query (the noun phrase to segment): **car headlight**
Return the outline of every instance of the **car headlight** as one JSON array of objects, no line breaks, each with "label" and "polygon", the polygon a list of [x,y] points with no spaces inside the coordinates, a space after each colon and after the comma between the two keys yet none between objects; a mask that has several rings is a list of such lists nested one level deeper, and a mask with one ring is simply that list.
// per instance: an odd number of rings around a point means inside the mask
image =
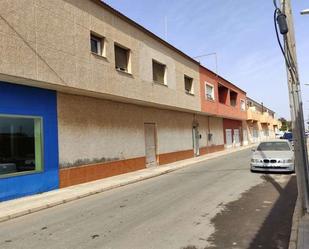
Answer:
[{"label": "car headlight", "polygon": [[282,163],[292,163],[294,161],[291,159],[286,159],[282,160]]},{"label": "car headlight", "polygon": [[251,162],[256,163],[260,162],[260,160],[258,159],[251,159]]}]

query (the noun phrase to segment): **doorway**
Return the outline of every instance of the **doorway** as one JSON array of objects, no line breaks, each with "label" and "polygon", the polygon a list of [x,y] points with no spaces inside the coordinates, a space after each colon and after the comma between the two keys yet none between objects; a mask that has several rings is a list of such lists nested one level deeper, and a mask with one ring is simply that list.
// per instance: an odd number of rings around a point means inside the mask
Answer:
[{"label": "doorway", "polygon": [[200,148],[199,144],[200,136],[198,128],[198,126],[193,126],[192,132],[193,144],[194,154],[195,156],[199,156],[200,154]]},{"label": "doorway", "polygon": [[156,150],[157,152],[156,143],[156,125],[153,123],[146,123],[144,124],[145,138],[145,149],[146,163],[146,167],[153,167],[157,165],[156,156]]},{"label": "doorway", "polygon": [[226,148],[228,148],[232,147],[233,143],[232,134],[232,129],[227,129],[225,130],[226,140]]},{"label": "doorway", "polygon": [[234,129],[234,140],[233,138],[234,142],[234,146],[236,147],[239,147],[240,145],[240,134],[239,129]]}]

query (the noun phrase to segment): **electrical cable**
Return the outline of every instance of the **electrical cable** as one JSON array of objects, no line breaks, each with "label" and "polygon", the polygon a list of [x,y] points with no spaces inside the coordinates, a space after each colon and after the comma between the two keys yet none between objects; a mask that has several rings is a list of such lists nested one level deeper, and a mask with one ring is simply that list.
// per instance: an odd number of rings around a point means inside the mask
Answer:
[{"label": "electrical cable", "polygon": [[276,22],[277,12],[281,10],[278,8],[276,8],[274,14],[274,22],[276,34],[277,40],[282,53],[285,59],[285,61],[288,67],[290,68],[290,64],[287,57],[281,42],[279,35],[277,24]]},{"label": "electrical cable", "polygon": [[[285,59],[286,64],[291,75],[292,81],[295,85],[296,83],[296,81],[294,80],[298,80],[297,74],[295,68],[295,64],[293,59],[291,55],[290,49],[288,44],[286,41],[287,39],[285,35],[284,42],[285,46],[287,49],[287,54],[284,50],[279,34],[276,20],[278,12],[280,13],[282,11],[278,8],[276,8],[274,12],[274,22],[277,40],[281,51]],[[277,6],[276,3],[276,1],[274,0],[274,5]],[[295,78],[296,76],[296,79]]]},{"label": "electrical cable", "polygon": [[292,69],[294,73],[297,78],[298,81],[298,76],[296,72],[296,65],[294,59],[290,50],[290,47],[287,41],[287,37],[285,40],[285,46],[287,49],[287,55],[289,59],[291,66]]}]

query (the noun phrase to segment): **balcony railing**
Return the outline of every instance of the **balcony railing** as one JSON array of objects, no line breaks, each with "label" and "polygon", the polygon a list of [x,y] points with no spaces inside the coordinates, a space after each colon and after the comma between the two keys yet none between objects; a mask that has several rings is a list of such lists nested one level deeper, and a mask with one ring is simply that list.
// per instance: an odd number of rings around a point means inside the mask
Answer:
[{"label": "balcony railing", "polygon": [[271,118],[268,113],[263,113],[263,115],[261,115],[260,123],[261,122],[262,123],[271,124],[272,121]]},{"label": "balcony railing", "polygon": [[250,109],[250,107],[247,111],[247,120],[258,121],[260,121],[261,114],[260,114],[253,109]]}]

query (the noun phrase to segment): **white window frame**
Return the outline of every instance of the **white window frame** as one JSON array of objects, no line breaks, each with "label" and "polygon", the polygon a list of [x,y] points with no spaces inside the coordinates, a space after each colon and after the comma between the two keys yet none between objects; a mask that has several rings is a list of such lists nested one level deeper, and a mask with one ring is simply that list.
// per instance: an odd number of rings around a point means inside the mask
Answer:
[{"label": "white window frame", "polygon": [[194,95],[194,79],[192,77],[188,76],[185,74],[184,77],[184,84],[185,86],[185,82],[186,78],[190,80],[191,82],[191,87],[190,91],[188,91],[185,89],[186,94]]},{"label": "white window frame", "polygon": [[[205,83],[205,99],[211,101],[215,101],[215,98],[214,85],[210,83],[206,82]],[[212,97],[211,95],[212,99],[209,98],[207,92],[207,86],[211,87],[212,89]]]},{"label": "white window frame", "polygon": [[99,35],[96,33],[91,31],[90,34],[90,47],[91,45],[91,41],[92,39],[96,41],[97,42],[97,46],[99,51],[97,53],[92,51],[91,46],[90,48],[90,52],[93,54],[100,56],[105,57],[105,38],[103,36]]},{"label": "white window frame", "polygon": [[[244,99],[240,99],[240,107],[241,111],[246,111],[246,103]],[[243,106],[242,104],[243,102]],[[243,107],[244,107],[244,108],[243,109]]]}]

